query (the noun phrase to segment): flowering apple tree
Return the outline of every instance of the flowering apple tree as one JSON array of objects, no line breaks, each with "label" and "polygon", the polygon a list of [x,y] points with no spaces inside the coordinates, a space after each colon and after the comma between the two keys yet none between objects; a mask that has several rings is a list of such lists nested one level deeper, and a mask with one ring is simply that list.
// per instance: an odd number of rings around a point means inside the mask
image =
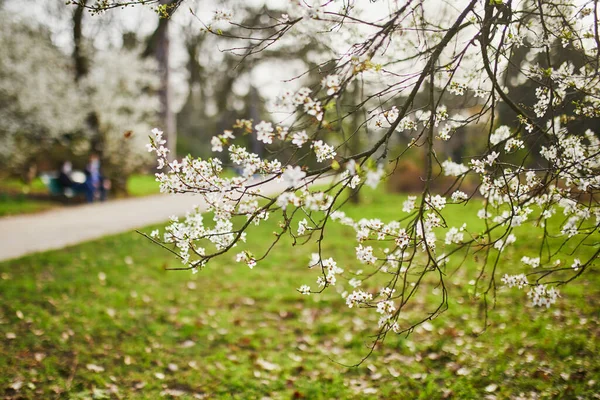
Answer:
[{"label": "flowering apple tree", "polygon": [[[181,220],[174,218],[163,233],[153,232],[152,239],[175,252],[185,268],[194,272],[209,267],[211,259],[233,253],[239,264],[258,268],[273,247],[259,254],[243,244],[253,227],[272,217],[280,222],[273,245],[288,234],[296,244],[316,242],[319,250],[305,263],[315,271],[314,281],[303,284],[297,291],[308,296],[341,284],[351,288],[343,293],[347,307],[371,310],[380,316],[374,345],[390,333],[410,333],[416,326],[442,313],[448,306],[447,272],[461,266],[468,253],[477,253],[480,264],[474,291],[487,304],[501,286],[531,300],[532,306],[549,307],[559,299],[559,287],[580,277],[596,263],[600,252],[599,232],[600,142],[597,131],[600,114],[600,46],[598,1],[476,0],[453,2],[409,0],[359,4],[353,1],[299,2],[287,9],[266,13],[256,27],[239,24],[231,12],[217,10],[212,21],[201,21],[207,34],[216,34],[235,52],[246,59],[282,42],[317,37],[328,51],[318,55],[322,66],[291,82],[297,84],[308,76],[320,84],[284,89],[269,121],[240,120],[235,126],[213,137],[210,145],[219,158],[168,161],[161,131],[153,130],[148,149],[156,154],[161,172],[157,176],[163,192],[200,194],[215,219],[207,222],[199,210],[194,210]],[[424,190],[408,197],[389,220],[349,218],[342,209],[346,188],[376,187],[410,149],[425,149]],[[340,224],[355,232],[355,263],[340,265],[323,250],[328,225]],[[420,320],[407,322],[400,318],[421,288],[433,279],[439,289],[439,303]],[[523,225],[537,233],[531,253],[521,259],[520,274],[509,273],[504,262],[507,250],[520,240],[517,229]],[[455,161],[443,156],[443,145],[457,139],[472,125],[479,131],[477,153]],[[483,205],[477,213],[486,228],[447,225],[444,214],[460,207],[470,201]],[[274,153],[263,158],[234,143],[236,136],[250,133],[263,143],[289,149],[288,153]],[[536,89],[533,103],[514,95],[512,88],[527,84]],[[365,119],[353,132],[344,132],[344,120],[357,113],[363,113]],[[454,182],[446,191],[434,192],[432,182],[449,176]],[[228,178],[221,175],[226,162],[242,170],[241,176]],[[353,136],[362,136],[364,148],[350,153],[348,144]],[[331,179],[326,189],[316,189],[313,183],[324,176]],[[374,276],[385,277],[386,284],[366,289]],[[268,189],[273,181],[283,181],[285,189],[273,193]],[[477,178],[477,190],[466,190],[464,181]],[[349,105],[344,99],[356,99],[358,85],[360,100]]]}]

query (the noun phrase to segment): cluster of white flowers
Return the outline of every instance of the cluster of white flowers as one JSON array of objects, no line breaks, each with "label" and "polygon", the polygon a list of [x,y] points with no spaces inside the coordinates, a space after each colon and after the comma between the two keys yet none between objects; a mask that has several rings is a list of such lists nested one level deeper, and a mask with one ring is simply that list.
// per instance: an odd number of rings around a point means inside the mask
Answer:
[{"label": "cluster of white flowers", "polygon": [[369,170],[367,173],[366,177],[365,182],[366,185],[372,188],[376,188],[381,180],[385,172],[382,166],[380,164],[377,169],[374,171]]},{"label": "cluster of white flowers", "polygon": [[[213,153],[214,152],[222,152],[223,150],[223,146],[228,144],[230,139],[232,140],[235,139],[233,132],[229,130],[225,130],[223,134],[217,136],[213,136],[211,139],[211,144]],[[151,151],[151,147],[149,150]]]},{"label": "cluster of white flowers", "polygon": [[466,224],[463,224],[460,228],[452,227],[449,230],[446,234],[445,240],[445,244],[449,245],[453,243],[462,243],[464,239],[464,234],[463,232],[466,228]]},{"label": "cluster of white flowers", "polygon": [[548,308],[553,304],[554,304],[559,296],[559,291],[553,287],[547,288],[547,285],[534,285],[531,289],[527,294],[530,299],[531,299],[533,306],[544,306]]},{"label": "cluster of white flowers", "polygon": [[408,196],[407,200],[404,201],[402,211],[407,213],[411,212],[415,209],[417,197],[410,195],[412,196]]},{"label": "cluster of white flowers", "polygon": [[301,147],[305,144],[308,139],[308,136],[305,130],[301,131],[295,132],[292,135],[292,144],[293,144],[300,148]]},{"label": "cluster of white flowers", "polygon": [[314,151],[318,162],[322,162],[329,159],[333,159],[336,155],[333,147],[327,144],[320,140],[317,140],[312,143],[311,147]]},{"label": "cluster of white flowers", "polygon": [[462,164],[456,163],[449,160],[447,160],[442,163],[442,168],[446,176],[460,176],[468,172],[469,168],[466,166]]},{"label": "cluster of white flowers", "polygon": [[380,128],[389,127],[393,123],[394,123],[399,116],[399,111],[395,106],[388,110],[383,112],[377,115],[374,123],[376,127]]},{"label": "cluster of white flowers", "polygon": [[549,89],[545,87],[538,87],[536,90],[536,97],[538,98],[538,102],[534,106],[534,112],[538,118],[543,117],[547,110],[550,102]]},{"label": "cluster of white flowers", "polygon": [[520,289],[521,289],[529,284],[527,278],[525,274],[511,275],[505,274],[502,279],[502,282],[506,285],[511,288],[515,286],[516,286]]},{"label": "cluster of white flowers", "polygon": [[299,166],[294,167],[288,166],[284,171],[282,178],[286,184],[290,187],[294,188],[299,186],[306,175],[306,172],[302,170]]},{"label": "cluster of white flowers", "polygon": [[334,95],[341,89],[340,86],[340,77],[337,75],[329,75],[323,79],[321,83],[322,87],[327,89],[327,95],[332,96],[330,95]]},{"label": "cluster of white flowers", "polygon": [[224,20],[225,21],[230,21],[233,17],[233,13],[231,10],[219,9],[221,10],[216,10],[214,11],[213,20],[216,21]]},{"label": "cluster of white flowers", "polygon": [[285,92],[279,97],[277,105],[281,108],[285,109],[301,107],[303,112],[314,117],[318,121],[322,121],[324,115],[321,102],[311,97],[312,90],[306,87],[304,87],[295,92],[291,92],[289,91]]},{"label": "cluster of white flowers", "polygon": [[256,267],[256,259],[249,252],[245,251],[241,252],[236,255],[236,262],[243,262],[247,264],[247,265],[251,270],[255,265]]},{"label": "cluster of white flowers", "polygon": [[506,238],[505,240],[501,239],[499,239],[495,242],[494,247],[496,249],[501,252],[509,245],[514,243],[516,241],[516,237],[512,234],[509,234]]},{"label": "cluster of white flowers", "polygon": [[[547,13],[547,28],[534,13],[528,16],[527,30],[521,24],[522,11],[515,9],[503,29],[483,29],[476,16],[485,2],[473,2],[471,11],[446,8],[450,17],[465,12],[462,20],[492,37],[480,39],[481,46],[458,46],[465,37],[462,28],[448,37],[457,49],[440,48],[442,55],[431,64],[418,64],[440,52],[432,52],[427,42],[442,44],[439,29],[422,29],[423,46],[405,45],[389,38],[370,37],[335,54],[316,88],[303,87],[282,93],[277,103],[295,119],[287,128],[265,121],[245,126],[247,133],[256,132],[256,140],[271,146],[277,139],[290,145],[290,162],[280,162],[271,156],[264,158],[232,143],[234,132],[227,131],[213,138],[210,145],[243,172],[241,177],[223,178],[223,161],[186,159],[166,164],[166,152],[159,134],[153,134],[150,149],[158,154],[159,164],[170,170],[158,176],[163,191],[178,193],[190,192],[202,195],[214,215],[213,222],[203,220],[198,213],[190,213],[183,221],[173,220],[163,239],[174,246],[185,264],[195,268],[243,243],[249,223],[260,224],[271,215],[282,216],[281,230],[312,242],[331,220],[352,234],[355,260],[340,268],[335,260],[320,253],[312,254],[309,267],[317,267],[317,291],[336,285],[349,307],[360,307],[377,313],[380,330],[400,331],[397,319],[406,303],[398,299],[406,293],[395,294],[396,284],[389,284],[377,295],[367,279],[378,274],[387,274],[406,286],[422,284],[410,278],[433,271],[443,272],[458,251],[475,248],[487,254],[480,259],[498,259],[498,273],[480,279],[500,279],[508,287],[528,288],[533,305],[547,307],[557,301],[558,291],[545,285],[547,274],[529,284],[528,274],[558,272],[578,276],[589,262],[578,254],[569,268],[559,268],[555,258],[539,250],[520,256],[520,271],[505,275],[504,258],[516,253],[514,244],[522,226],[542,228],[544,237],[556,233],[566,239],[597,233],[600,212],[595,195],[600,188],[600,141],[595,131],[570,132],[571,120],[600,116],[600,77],[588,67],[577,70],[570,62],[551,68],[536,64],[539,54],[553,45],[546,34],[548,29],[564,30],[557,9]],[[345,188],[377,187],[386,174],[386,161],[392,159],[397,138],[410,139],[408,150],[428,148],[428,170],[436,179],[438,155],[466,144],[453,140],[471,125],[490,135],[469,146],[468,157],[442,161],[442,173],[455,183],[444,192],[428,181],[421,195],[409,195],[402,205],[402,215],[392,216],[391,222],[366,217],[354,220],[339,209],[348,196],[340,196]],[[302,24],[325,24],[319,33],[338,31],[344,38],[354,37],[332,10],[337,5],[309,1],[295,6],[278,22],[308,35],[312,34]],[[506,86],[479,63],[491,55],[486,40],[497,45],[493,71],[508,71],[508,55],[516,46],[530,51]],[[348,137],[334,134],[343,132],[348,104],[356,104],[365,111],[364,124],[352,134],[368,133],[360,143],[371,147],[351,150]],[[535,104],[524,104],[521,98],[508,105],[514,113],[512,119],[496,113],[496,105],[512,95],[507,89],[532,81],[537,85]],[[450,208],[456,209],[471,199],[483,203],[477,212],[483,230],[477,231],[469,224],[445,222]],[[431,81],[434,100],[427,106],[413,106],[411,102],[423,92],[423,83]],[[594,41],[563,38],[569,46],[581,46],[577,49],[594,60]],[[309,190],[309,182],[326,174],[338,174],[327,190]],[[284,187],[276,193],[264,193],[262,183],[252,179],[257,175],[269,182],[284,181]],[[253,268],[262,258],[244,250],[235,259]],[[465,97],[463,112],[472,115],[449,115],[462,106],[449,103],[447,93]],[[350,82],[361,73],[363,86],[358,90]],[[562,213],[559,229],[547,220]],[[312,294],[310,285],[299,286],[299,293]],[[311,55],[311,62],[325,66],[319,55]],[[232,219],[237,216],[247,219],[242,227]],[[577,11],[565,11],[576,24]],[[348,91],[352,91],[352,102],[342,101]],[[568,103],[575,111],[564,114]],[[539,147],[543,163],[534,153]],[[431,140],[437,136],[448,144]],[[362,38],[367,33],[351,32]],[[430,22],[422,21],[423,26],[433,26]],[[422,98],[414,103],[426,104]]]},{"label": "cluster of white flowers", "polygon": [[532,268],[536,268],[540,266],[540,257],[533,257],[523,256],[521,260],[524,264],[531,266]]},{"label": "cluster of white flowers", "polygon": [[508,139],[511,135],[510,128],[507,126],[503,125],[496,129],[490,136],[489,140],[492,145],[496,145]]},{"label": "cluster of white flowers", "polygon": [[346,296],[346,304],[347,304],[350,309],[356,305],[358,305],[363,304],[373,299],[373,295],[362,290],[356,290]]},{"label": "cluster of white flowers", "polygon": [[469,197],[466,193],[459,190],[456,191],[451,194],[451,199],[453,202],[457,202],[467,200]]},{"label": "cluster of white flowers", "polygon": [[344,272],[344,270],[338,267],[336,261],[331,257],[324,260],[320,259],[319,255],[313,252],[311,260],[311,267],[315,265],[321,266],[322,275],[317,278],[317,285],[320,287],[335,286],[337,280],[336,276]]},{"label": "cluster of white flowers", "polygon": [[262,142],[266,144],[272,144],[273,142],[272,140],[274,136],[274,130],[272,124],[273,123],[262,121],[255,126],[257,136],[257,140]]},{"label": "cluster of white flowers", "polygon": [[450,85],[448,91],[449,89],[449,92],[455,95],[460,96],[464,95],[465,93],[468,89],[468,85],[461,83],[452,81]]},{"label": "cluster of white flowers", "polygon": [[310,286],[306,285],[303,285],[298,288],[298,290],[299,292],[304,295],[310,295],[311,291],[311,290]]}]

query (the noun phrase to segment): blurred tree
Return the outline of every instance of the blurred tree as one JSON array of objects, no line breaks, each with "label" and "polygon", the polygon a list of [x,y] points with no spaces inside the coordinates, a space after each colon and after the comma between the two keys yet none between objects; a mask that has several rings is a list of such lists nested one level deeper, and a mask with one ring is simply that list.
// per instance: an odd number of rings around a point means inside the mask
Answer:
[{"label": "blurred tree", "polygon": [[157,94],[160,82],[156,62],[152,59],[142,59],[140,49],[133,43],[126,47],[111,46],[102,50],[96,49],[90,38],[85,36],[88,14],[84,6],[69,8],[64,6],[49,9],[55,19],[67,24],[71,22],[70,31],[73,46],[70,57],[53,44],[50,28],[32,19],[3,18],[7,23],[3,24],[0,41],[4,54],[0,62],[0,114],[6,122],[0,129],[0,163],[5,171],[25,177],[27,171],[40,162],[51,168],[56,168],[66,158],[74,160],[77,168],[83,168],[90,151],[100,152],[105,173],[112,181],[116,192],[125,192],[127,177],[133,172],[148,165],[150,158],[143,145],[151,128],[156,125],[159,106]]},{"label": "blurred tree", "polygon": [[41,27],[36,28],[12,21],[4,12],[0,11],[4,23],[0,24],[0,47],[3,53],[0,59],[0,136],[0,164],[2,169],[24,176],[41,152],[47,151],[49,147],[58,145],[78,148],[86,137],[83,127],[87,109],[81,99],[81,93],[73,78],[73,69],[69,59],[52,44],[49,31]]},{"label": "blurred tree", "polygon": [[[169,34],[170,16],[175,10],[175,0],[160,0],[160,4],[163,6],[162,11],[159,15],[160,18],[156,29],[149,39],[143,57],[154,56],[158,65],[158,70],[160,78],[160,87],[158,93],[160,104],[160,125],[166,134],[167,146],[170,151],[171,157],[176,157],[177,141],[177,136],[176,119],[172,107],[172,92],[170,74],[170,39]],[[77,7],[86,6],[79,3]]]}]

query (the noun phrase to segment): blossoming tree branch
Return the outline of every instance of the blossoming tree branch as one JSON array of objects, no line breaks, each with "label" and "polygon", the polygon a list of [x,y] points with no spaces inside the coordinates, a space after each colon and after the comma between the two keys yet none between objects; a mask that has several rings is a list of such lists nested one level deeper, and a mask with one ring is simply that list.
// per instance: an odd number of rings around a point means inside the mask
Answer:
[{"label": "blossoming tree branch", "polygon": [[[319,38],[318,66],[290,81],[272,105],[272,117],[266,121],[239,120],[235,125],[212,138],[211,145],[216,157],[204,160],[188,157],[170,163],[160,130],[153,130],[147,150],[155,152],[162,172],[156,175],[164,193],[198,193],[208,205],[212,220],[194,209],[182,220],[173,218],[163,234],[154,231],[151,238],[180,257],[183,268],[194,272],[210,266],[214,257],[229,257],[250,268],[257,268],[283,236],[289,236],[295,246],[315,242],[318,250],[299,268],[311,267],[315,278],[297,288],[305,296],[342,284],[347,307],[371,310],[380,316],[373,347],[391,333],[409,333],[420,324],[439,315],[448,307],[447,275],[461,266],[469,254],[476,254],[480,264],[474,284],[476,294],[488,307],[500,286],[544,309],[558,301],[560,286],[578,279],[596,263],[600,252],[599,224],[600,142],[597,131],[600,114],[600,46],[598,1],[478,0],[451,2],[408,0],[359,4],[353,1],[297,2],[284,10],[269,10],[251,27],[229,11],[216,11],[211,21],[197,19],[205,33],[219,36],[243,60],[310,38]],[[389,219],[350,219],[342,209],[349,191],[378,186],[411,149],[425,152],[422,193],[409,196]],[[340,224],[355,232],[355,262],[341,265],[324,250],[329,225]],[[439,302],[418,320],[407,322],[398,317],[410,306],[419,290],[433,279],[439,289]],[[521,259],[521,274],[508,273],[504,261],[507,250],[521,239],[517,233],[519,226],[529,226],[531,254]],[[244,243],[254,228],[271,217],[280,222],[270,248],[250,248]],[[462,224],[448,227],[444,213],[463,210],[466,202],[482,204],[476,216],[483,221],[484,230]],[[445,147],[460,139],[466,129],[476,129],[474,153],[457,160],[443,156]],[[251,152],[235,140],[249,134],[272,150],[265,157]],[[286,189],[272,196],[262,189],[272,181],[284,181]],[[222,170],[227,163],[242,172],[238,177],[225,177]],[[450,178],[452,183],[442,191],[433,188],[435,180]],[[330,177],[326,187],[312,184],[322,177]],[[530,97],[519,95],[519,87],[530,87]],[[579,255],[582,247],[594,249],[584,258]],[[476,178],[475,188],[468,189],[465,182]],[[362,147],[352,145],[358,137]]]}]

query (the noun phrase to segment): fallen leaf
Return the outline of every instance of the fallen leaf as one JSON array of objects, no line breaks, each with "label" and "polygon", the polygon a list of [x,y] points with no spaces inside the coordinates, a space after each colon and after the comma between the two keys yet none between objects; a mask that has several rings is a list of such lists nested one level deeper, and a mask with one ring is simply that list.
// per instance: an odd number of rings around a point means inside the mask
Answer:
[{"label": "fallen leaf", "polygon": [[168,388],[166,389],[160,393],[162,397],[163,396],[180,397],[187,394],[185,391],[176,389],[170,389]]},{"label": "fallen leaf", "polygon": [[487,392],[491,392],[489,393],[496,391],[496,390],[498,387],[499,386],[495,384],[491,384],[487,386],[486,385],[485,390]]},{"label": "fallen leaf", "polygon": [[269,362],[263,359],[260,358],[256,360],[256,363],[257,365],[265,370],[270,371],[277,370],[280,368],[279,365]]},{"label": "fallen leaf", "polygon": [[100,366],[93,364],[87,364],[86,367],[89,370],[97,373],[102,372],[104,372],[104,368]]}]

